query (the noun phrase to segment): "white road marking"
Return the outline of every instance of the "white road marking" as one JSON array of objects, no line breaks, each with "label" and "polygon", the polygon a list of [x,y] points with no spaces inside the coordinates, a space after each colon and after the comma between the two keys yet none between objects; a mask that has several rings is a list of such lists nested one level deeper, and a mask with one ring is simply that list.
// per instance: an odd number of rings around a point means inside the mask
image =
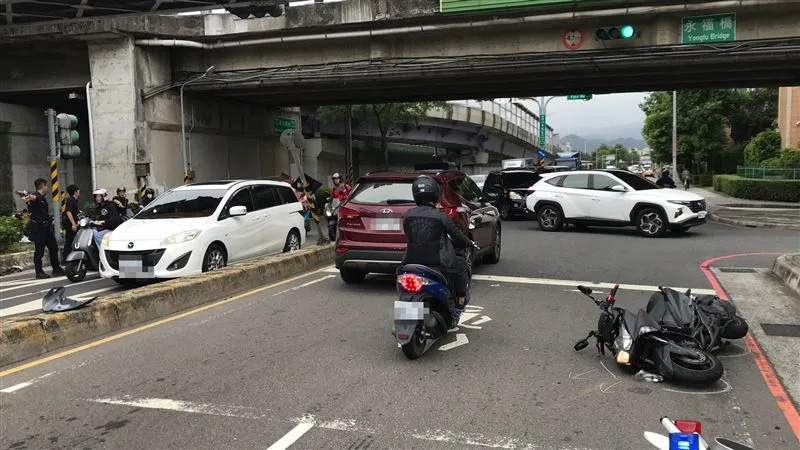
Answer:
[{"label": "white road marking", "polygon": [[[474,329],[479,330],[483,328],[479,326],[474,326],[461,323],[460,322],[459,326],[470,329]],[[455,328],[456,331],[459,328]]]},{"label": "white road marking", "polygon": [[[64,277],[54,277],[49,279],[35,280],[31,280],[23,285],[19,285],[12,287],[4,289],[0,289],[0,293],[8,292],[14,290],[41,285],[53,282],[69,281]],[[88,280],[85,280],[81,282],[69,284],[67,287],[72,287],[88,283],[99,281],[104,279],[99,277]],[[19,296],[15,297],[3,297],[0,301],[4,301],[19,297]],[[48,290],[44,290],[41,292],[45,292]],[[5,283],[2,284],[4,287]],[[29,294],[23,294],[26,295],[31,295]]]},{"label": "white road marking", "polygon": [[[614,284],[610,283],[589,282],[585,281],[567,280],[535,278],[518,277],[487,275],[473,275],[471,279],[479,281],[502,282],[521,284],[550,285],[553,286],[573,286],[582,285],[593,288],[600,288],[611,289]],[[658,286],[628,284],[620,284],[619,289],[627,290],[650,291],[658,291]],[[692,289],[693,294],[716,295],[715,291],[711,289]],[[684,291],[688,288],[674,286],[671,288],[680,291]]]},{"label": "white road marking", "polygon": [[328,275],[323,277],[288,289],[286,289],[277,293],[273,294],[273,296],[277,296],[286,293],[298,290],[305,287],[318,283],[331,278],[335,278],[335,275]]},{"label": "white road marking", "polygon": [[731,384],[721,377],[719,380],[725,385],[721,389],[714,391],[701,391],[699,390],[695,391],[683,390],[679,390],[668,388],[661,388],[664,390],[670,392],[682,394],[701,395],[708,395],[719,394],[727,392],[731,390],[732,388]]},{"label": "white road marking", "polygon": [[8,387],[9,388],[0,389],[0,392],[5,393],[12,393],[16,391],[24,388],[34,384],[43,379],[52,375],[57,372],[50,372],[26,382],[21,383]]},{"label": "white road marking", "polygon": [[481,319],[478,320],[471,323],[471,325],[475,325],[474,326],[482,324],[492,320],[490,317],[486,316],[482,316]]},{"label": "white road marking", "polygon": [[570,370],[568,377],[569,379],[582,380],[591,380],[588,378],[583,378],[583,375],[586,375],[595,371],[596,371],[596,369],[592,369],[576,375],[574,375]]},{"label": "white road marking", "polygon": [[452,349],[469,343],[469,341],[466,334],[460,333],[456,333],[456,341],[443,345],[438,349],[442,351],[447,351]]},{"label": "white road marking", "polygon": [[612,388],[623,381],[622,380],[618,380],[606,386],[607,382],[606,384],[605,382],[600,384],[600,391],[603,393],[617,393],[617,391],[612,391],[611,388]]},{"label": "white road marking", "polygon": [[601,361],[600,363],[603,368],[616,380],[618,379],[618,377],[606,367],[604,363]]},{"label": "white road marking", "polygon": [[509,437],[487,437],[481,434],[473,434],[459,433],[436,429],[438,430],[415,431],[411,433],[411,437],[421,440],[443,442],[459,445],[466,445],[492,448],[513,449],[534,449],[538,447],[532,443],[528,443]]},{"label": "white road marking", "polygon": [[[43,300],[41,298],[7,308],[0,309],[0,318],[22,313],[37,311],[41,312]],[[104,288],[79,294],[80,295],[71,296],[67,294],[67,297],[76,300],[85,300],[97,294],[120,289],[120,286],[112,286]]]},{"label": "white road marking", "polygon": [[128,406],[151,409],[209,415],[250,419],[266,419],[267,417],[263,411],[256,408],[239,406],[218,405],[188,401],[177,400],[161,398],[134,398],[130,396],[125,396],[120,398],[112,398],[90,399],[88,401],[95,403],[114,405]]},{"label": "white road marking", "polygon": [[459,324],[460,325],[469,320],[479,315],[477,314],[479,313],[474,313],[466,312],[466,309],[461,315],[460,317]]},{"label": "white road marking", "polygon": [[39,299],[2,309],[0,309],[0,318],[22,313],[35,311],[37,310],[41,310],[43,300]]},{"label": "white road marking", "polygon": [[301,437],[315,426],[315,421],[312,416],[311,418],[305,418],[296,426],[279,440],[270,446],[267,450],[284,450],[289,447]]}]

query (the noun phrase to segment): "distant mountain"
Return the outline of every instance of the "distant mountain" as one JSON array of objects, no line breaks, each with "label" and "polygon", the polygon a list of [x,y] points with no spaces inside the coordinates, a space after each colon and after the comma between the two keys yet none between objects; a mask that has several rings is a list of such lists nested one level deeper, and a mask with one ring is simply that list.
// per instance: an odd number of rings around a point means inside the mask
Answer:
[{"label": "distant mountain", "polygon": [[575,134],[571,134],[560,138],[561,145],[568,141],[570,142],[574,151],[583,151],[585,147],[586,151],[594,151],[595,149],[603,144],[610,146],[620,144],[628,148],[643,148],[647,147],[646,142],[641,138],[622,137],[608,138],[585,138]]}]

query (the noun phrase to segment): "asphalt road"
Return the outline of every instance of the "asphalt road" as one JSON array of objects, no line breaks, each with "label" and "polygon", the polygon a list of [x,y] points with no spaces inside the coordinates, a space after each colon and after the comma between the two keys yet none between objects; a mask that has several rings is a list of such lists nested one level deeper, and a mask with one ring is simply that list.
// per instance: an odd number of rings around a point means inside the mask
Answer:
[{"label": "asphalt road", "polygon": [[[471,304],[462,326],[415,361],[406,360],[390,336],[394,287],[392,277],[370,277],[362,286],[345,285],[332,270],[319,271],[207,309],[30,367],[0,378],[0,448],[286,448],[284,442],[293,441],[291,448],[519,448],[600,449],[647,448],[642,431],[662,431],[657,419],[662,415],[701,420],[705,435],[724,435],[766,449],[797,448],[798,443],[744,344],[736,342],[722,357],[727,373],[716,385],[700,389],[637,380],[619,370],[609,357],[598,357],[591,348],[575,353],[571,345],[597,324],[597,308],[570,286],[571,280],[711,288],[696,266],[709,258],[733,253],[785,251],[797,248],[799,234],[739,228],[709,224],[681,237],[651,240],[624,230],[542,233],[531,222],[507,222],[505,230],[503,256],[499,265],[478,265]],[[649,295],[644,285],[619,291],[619,303],[627,307],[644,306]],[[761,256],[725,261],[726,266],[768,267],[774,257]]]}]

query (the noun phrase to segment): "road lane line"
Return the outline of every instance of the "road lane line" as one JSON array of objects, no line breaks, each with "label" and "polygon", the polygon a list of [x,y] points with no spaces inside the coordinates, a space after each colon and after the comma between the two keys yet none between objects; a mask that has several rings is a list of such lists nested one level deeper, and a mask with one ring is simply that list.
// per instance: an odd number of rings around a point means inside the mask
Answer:
[{"label": "road lane line", "polygon": [[305,418],[296,426],[279,440],[266,449],[268,450],[284,450],[288,448],[310,430],[315,426],[315,421],[312,416],[308,418]]},{"label": "road lane line", "polygon": [[42,298],[41,299],[34,300],[7,308],[0,309],[0,318],[6,317],[17,314],[41,310],[43,302]]},{"label": "road lane line", "polygon": [[251,407],[224,405],[219,405],[204,403],[163,398],[134,398],[130,396],[125,396],[121,397],[117,397],[93,399],[89,399],[90,402],[110,405],[127,406],[150,409],[189,413],[208,415],[260,420],[267,419],[266,411]]},{"label": "road lane line", "polygon": [[[0,309],[0,318],[22,313],[35,311],[41,309],[43,301],[42,298],[6,308]],[[119,290],[121,286],[112,286],[79,294],[74,296],[67,295],[67,297],[76,300],[85,300],[95,294],[106,292],[114,290]]]},{"label": "road lane line", "polygon": [[145,330],[152,328],[220,306],[279,286],[293,282],[328,269],[327,267],[312,271],[265,286],[263,286],[249,291],[184,312],[119,333],[64,351],[42,358],[34,360],[16,367],[0,371],[0,378],[15,373],[82,351],[102,345]]},{"label": "road lane line", "polygon": [[46,374],[45,374],[26,382],[16,384],[7,388],[1,389],[0,388],[0,392],[5,393],[12,393],[16,391],[32,385],[43,379],[52,375],[57,372],[51,372]]},{"label": "road lane line", "polygon": [[331,278],[335,278],[335,275],[328,275],[321,278],[302,284],[298,286],[287,289],[274,294],[272,296],[277,296],[286,293],[298,290],[302,288],[307,287]]},{"label": "road lane line", "polygon": [[[504,276],[488,275],[476,275],[471,276],[473,280],[481,281],[502,282],[521,284],[530,284],[560,286],[569,286],[574,287],[578,285],[582,285],[593,288],[604,288],[609,289],[613,287],[614,283],[591,282],[585,281],[550,279]],[[627,290],[650,291],[658,291],[658,286],[630,284],[620,284],[619,289]],[[713,295],[717,292],[710,289],[694,289],[693,287],[692,292],[696,294]],[[671,288],[680,291],[684,291],[688,288],[676,287]]]},{"label": "road lane line", "polygon": [[[769,390],[796,437],[800,442],[800,414],[791,401],[789,396],[760,347],[753,337],[752,332],[748,332],[744,339],[747,347],[753,355],[755,363],[763,378]],[[778,256],[783,253],[745,253],[720,256],[705,260],[698,266],[714,289],[717,296],[727,301],[729,298],[719,282],[709,268],[712,263],[719,261],[738,257],[753,256]]]},{"label": "road lane line", "polygon": [[[8,291],[23,289],[29,287],[33,287],[49,283],[67,281],[66,277],[61,277],[55,278],[39,280],[35,280],[27,284],[13,287],[5,289],[0,289],[0,293],[10,292]],[[104,279],[100,277],[99,277],[84,281],[77,283],[73,283],[67,286],[77,286],[102,280]],[[4,298],[0,300],[1,301],[10,299],[8,298]]]}]

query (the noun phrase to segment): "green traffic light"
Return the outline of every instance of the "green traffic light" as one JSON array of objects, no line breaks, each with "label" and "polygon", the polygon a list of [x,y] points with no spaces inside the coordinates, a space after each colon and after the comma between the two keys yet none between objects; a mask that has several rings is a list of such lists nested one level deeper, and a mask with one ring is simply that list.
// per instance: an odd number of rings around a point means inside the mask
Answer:
[{"label": "green traffic light", "polygon": [[620,32],[622,39],[628,39],[632,37],[633,37],[635,31],[633,26],[627,25],[620,27]]}]

